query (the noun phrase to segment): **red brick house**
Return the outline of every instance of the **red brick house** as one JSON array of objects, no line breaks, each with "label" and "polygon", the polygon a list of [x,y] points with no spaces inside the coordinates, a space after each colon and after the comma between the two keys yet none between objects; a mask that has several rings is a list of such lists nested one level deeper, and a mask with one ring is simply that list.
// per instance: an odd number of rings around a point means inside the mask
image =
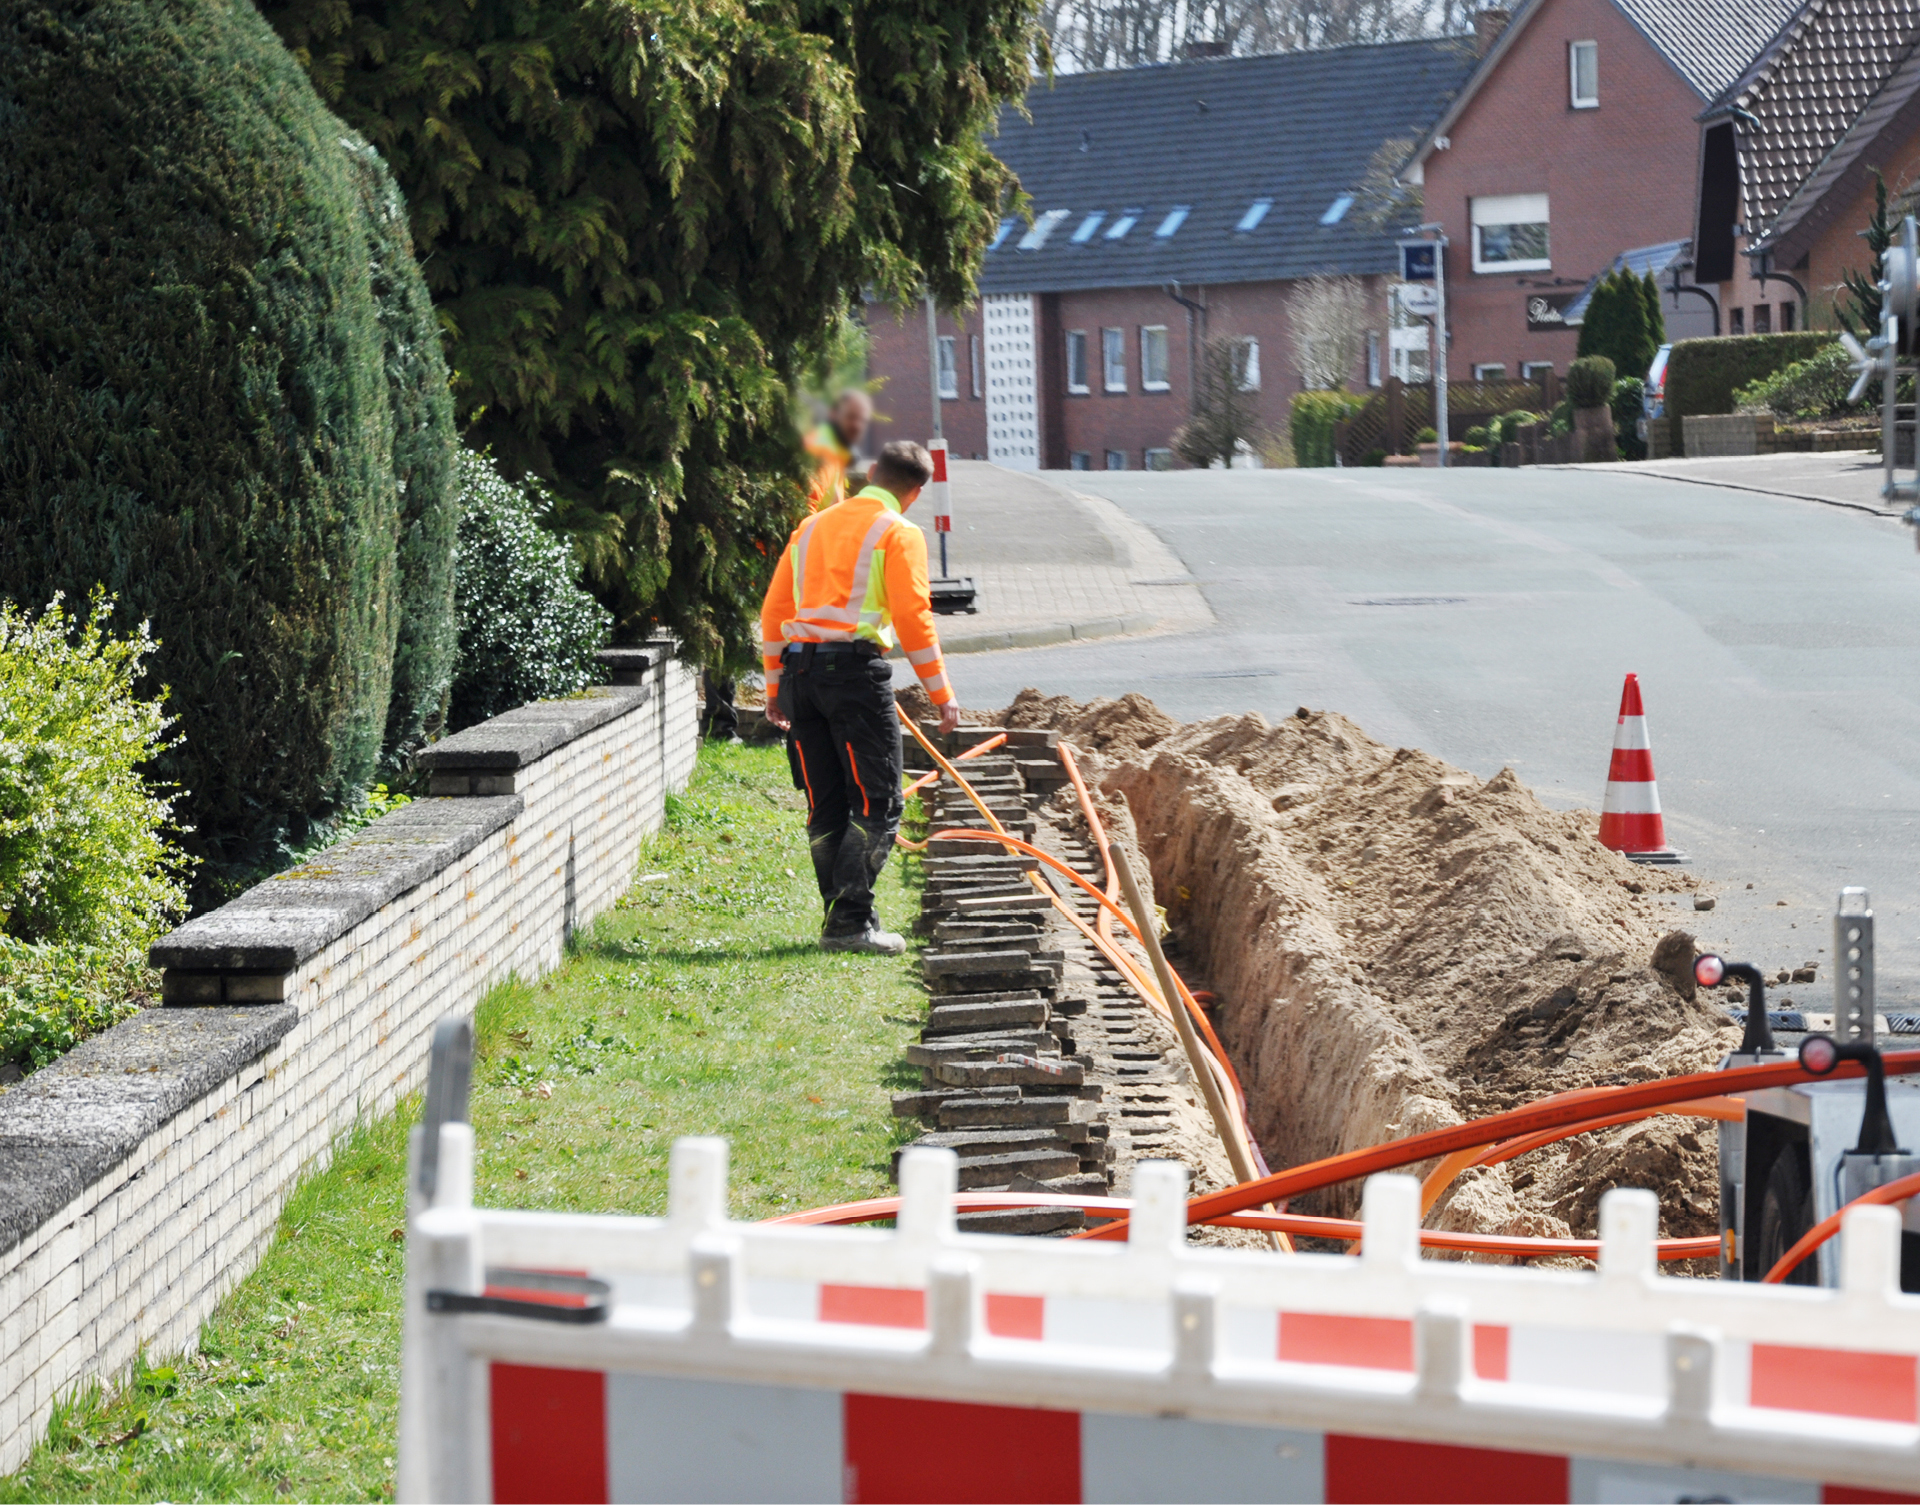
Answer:
[{"label": "red brick house", "polygon": [[[943,311],[938,325],[943,425],[954,451],[1016,468],[1130,469],[1174,464],[1169,440],[1192,409],[1195,351],[1213,336],[1240,341],[1241,380],[1264,425],[1283,429],[1297,378],[1288,312],[1299,279],[1331,272],[1366,278],[1375,323],[1348,384],[1378,383],[1390,368],[1393,344],[1385,287],[1396,265],[1395,234],[1406,216],[1367,193],[1441,112],[1477,61],[1472,41],[1437,39],[1066,76],[1033,89],[1027,118],[1008,113],[995,146],[1033,200],[1034,222],[1006,222],[983,270],[981,306],[959,317]],[[868,306],[872,372],[884,378],[876,438],[925,435],[932,417],[925,309]]]},{"label": "red brick house", "polygon": [[[1405,176],[1422,184],[1428,217],[1446,230],[1451,371],[1461,376],[1525,378],[1547,365],[1563,372],[1575,353],[1578,319],[1595,279],[1617,264],[1653,272],[1662,286],[1684,285],[1698,214],[1699,116],[1733,84],[1797,8],[1797,0],[1535,0],[1518,10],[1461,91],[1418,147]],[[1711,298],[1669,291],[1663,301],[1671,338],[1718,333]]]},{"label": "red brick house", "polygon": [[1847,269],[1866,270],[1870,255],[1858,237],[1873,212],[1875,169],[1884,176],[1899,213],[1920,176],[1920,0],[1809,0],[1702,114],[1695,278],[1712,286],[1724,312],[1728,334],[1834,326],[1833,304]]}]

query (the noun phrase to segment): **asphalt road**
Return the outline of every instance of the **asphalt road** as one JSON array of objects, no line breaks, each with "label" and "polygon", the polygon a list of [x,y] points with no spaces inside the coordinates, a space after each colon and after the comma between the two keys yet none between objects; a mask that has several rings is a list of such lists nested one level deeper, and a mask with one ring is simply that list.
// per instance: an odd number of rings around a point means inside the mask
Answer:
[{"label": "asphalt road", "polygon": [[[1218,622],[1210,631],[967,657],[952,664],[964,704],[993,707],[1027,684],[1084,698],[1140,690],[1183,719],[1257,711],[1274,720],[1302,705],[1342,711],[1386,743],[1419,746],[1485,777],[1508,764],[1552,805],[1599,808],[1624,673],[1641,675],[1669,836],[1719,892],[1716,911],[1683,917],[1703,942],[1773,967],[1828,960],[1834,897],[1843,884],[1869,887],[1878,919],[1881,1006],[1920,1003],[1920,710],[1915,693],[1920,634],[1920,558],[1901,524],[1855,510],[1616,471],[1324,471],[1074,474],[1053,479],[1109,499],[1157,534],[1191,570]],[[1818,985],[1784,990],[1809,1009],[1831,1008],[1831,968],[1822,964]]]}]

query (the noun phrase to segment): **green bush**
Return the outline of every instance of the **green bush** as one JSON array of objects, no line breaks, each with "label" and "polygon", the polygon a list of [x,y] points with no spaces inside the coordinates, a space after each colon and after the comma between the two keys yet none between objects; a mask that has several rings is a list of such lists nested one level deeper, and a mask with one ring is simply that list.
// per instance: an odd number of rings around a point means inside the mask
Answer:
[{"label": "green bush", "polygon": [[1292,397],[1290,412],[1290,432],[1296,464],[1301,467],[1326,467],[1334,464],[1334,428],[1337,423],[1351,418],[1365,406],[1365,400],[1353,394],[1336,390],[1303,390]]},{"label": "green bush", "polygon": [[1644,415],[1644,383],[1639,377],[1626,377],[1615,381],[1610,403],[1620,458],[1627,460],[1645,459],[1647,450],[1646,442],[1639,434],[1639,424]]},{"label": "green bush", "polygon": [[1683,417],[1694,414],[1724,414],[1734,412],[1734,392],[1814,354],[1836,341],[1833,333],[1805,331],[1790,333],[1692,339],[1675,342],[1668,358],[1664,402],[1667,415]]},{"label": "green bush", "polygon": [[1611,360],[1616,372],[1644,377],[1660,344],[1649,326],[1647,303],[1642,281],[1624,268],[1605,275],[1591,297],[1580,328],[1577,350],[1578,357],[1600,356]]},{"label": "green bush", "polygon": [[1477,425],[1468,428],[1461,437],[1464,445],[1475,448],[1486,448],[1492,441],[1489,425]]},{"label": "green bush", "polygon": [[450,722],[456,730],[528,702],[575,692],[599,680],[596,651],[608,641],[612,616],[577,584],[578,569],[571,548],[537,521],[551,502],[534,482],[512,483],[499,476],[490,457],[467,451],[460,458],[463,506],[456,570],[456,599],[460,634]]},{"label": "green bush", "polygon": [[155,647],[144,626],[130,638],[116,639],[105,630],[113,603],[96,593],[85,619],[74,620],[58,597],[36,618],[0,600],[0,932],[20,940],[139,950],[155,937],[170,918],[184,912],[189,865],[171,845],[173,794],[146,784],[139,770],[178,742],[162,707],[167,691],[145,700],[134,693]]},{"label": "green bush", "polygon": [[[1733,394],[1736,412],[1771,413],[1781,419],[1803,419],[1825,417],[1856,409],[1862,405],[1850,405],[1846,399],[1859,373],[1845,347],[1835,341],[1806,358],[1736,390]],[[1877,382],[1863,395],[1863,405],[1877,396]]]},{"label": "green bush", "polygon": [[1567,396],[1575,409],[1605,408],[1609,405],[1616,378],[1616,368],[1613,361],[1604,356],[1582,356],[1569,365],[1566,386]]},{"label": "green bush", "polygon": [[373,781],[380,759],[429,730],[449,672],[451,599],[444,558],[455,500],[448,482],[452,438],[439,337],[384,167],[332,116],[253,6],[142,0],[79,7],[0,0],[0,503],[0,597],[35,606],[58,590],[75,600],[102,583],[130,620],[152,623],[155,678],[171,685],[185,739],[159,759],[158,775],[183,789],[181,815],[201,856],[195,899],[212,900]]},{"label": "green bush", "polygon": [[1438,432],[1436,428],[1430,425],[1423,427],[1416,432],[1414,443],[1419,444],[1438,443]]},{"label": "green bush", "polygon": [[11,1066],[26,1074],[41,1068],[86,1038],[132,1016],[156,994],[159,976],[146,966],[142,949],[34,944],[0,935],[0,1068]]},{"label": "green bush", "polygon": [[1518,442],[1520,428],[1528,424],[1546,422],[1546,415],[1522,409],[1511,411],[1497,418],[1491,427],[1497,442],[1502,444]]}]

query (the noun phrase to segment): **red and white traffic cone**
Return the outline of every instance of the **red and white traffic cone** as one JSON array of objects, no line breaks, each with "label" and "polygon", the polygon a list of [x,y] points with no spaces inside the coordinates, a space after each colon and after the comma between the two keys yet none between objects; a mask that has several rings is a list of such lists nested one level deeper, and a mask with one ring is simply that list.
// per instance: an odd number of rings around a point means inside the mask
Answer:
[{"label": "red and white traffic cone", "polygon": [[1637,676],[1630,673],[1626,675],[1600,824],[1600,842],[1635,862],[1668,864],[1685,861],[1684,856],[1667,845],[1647,727]]}]

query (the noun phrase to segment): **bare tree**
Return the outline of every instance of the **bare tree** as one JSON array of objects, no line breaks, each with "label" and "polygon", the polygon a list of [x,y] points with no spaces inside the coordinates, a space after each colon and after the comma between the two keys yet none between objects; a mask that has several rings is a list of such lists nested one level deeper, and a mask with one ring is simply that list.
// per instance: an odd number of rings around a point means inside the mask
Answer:
[{"label": "bare tree", "polygon": [[1055,66],[1063,72],[1132,67],[1177,60],[1192,43],[1209,43],[1237,56],[1401,40],[1424,36],[1459,35],[1471,30],[1475,5],[1465,0],[1043,0],[1041,19],[1052,45]]},{"label": "bare tree", "polygon": [[1259,450],[1264,434],[1253,395],[1259,387],[1258,345],[1244,337],[1218,336],[1205,341],[1198,352],[1193,416],[1172,435],[1171,445],[1186,463],[1203,469],[1217,463],[1230,467],[1238,454]]},{"label": "bare tree", "polygon": [[1293,363],[1307,389],[1330,389],[1342,386],[1354,371],[1365,348],[1369,316],[1369,292],[1361,278],[1350,276],[1315,276],[1298,283],[1288,304]]}]

